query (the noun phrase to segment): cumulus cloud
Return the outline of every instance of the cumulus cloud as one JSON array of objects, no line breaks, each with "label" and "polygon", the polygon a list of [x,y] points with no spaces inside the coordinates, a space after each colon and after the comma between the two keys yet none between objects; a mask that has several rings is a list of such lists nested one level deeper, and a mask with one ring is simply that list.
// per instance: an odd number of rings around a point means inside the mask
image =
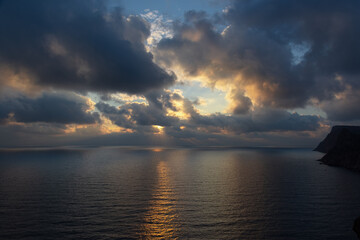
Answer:
[{"label": "cumulus cloud", "polygon": [[[204,17],[203,13],[190,12],[186,18],[187,22],[175,26],[176,31],[173,38],[164,39],[159,43],[156,57],[159,62],[171,68],[179,66],[184,70],[187,75],[193,77],[200,77],[206,81],[210,86],[229,86],[247,94],[252,100],[259,105],[282,107],[292,107],[304,104],[306,99],[305,86],[296,86],[301,80],[291,64],[291,53],[288,47],[283,48],[280,44],[273,40],[265,38],[259,33],[255,31],[239,29],[232,26],[223,34],[218,32],[210,19]],[[235,100],[238,99],[235,94]],[[238,102],[242,104],[243,100]]]},{"label": "cumulus cloud", "polygon": [[[305,106],[315,99],[319,101],[336,101],[335,96],[345,90],[344,86],[349,85],[355,89],[359,89],[360,67],[360,49],[358,43],[360,39],[360,29],[356,26],[360,25],[360,2],[355,0],[337,1],[313,1],[309,0],[301,1],[289,0],[291,1],[272,0],[248,1],[235,1],[221,14],[215,17],[209,17],[203,12],[197,12],[191,11],[185,14],[185,22],[174,22],[174,36],[161,40],[156,51],[156,60],[164,66],[182,71],[189,77],[203,81],[208,85],[228,89],[233,111],[237,113],[245,113],[251,105],[262,107],[267,107],[289,109]],[[219,31],[219,21],[227,26],[223,31]],[[343,83],[338,81],[337,75],[341,75]],[[236,94],[231,92],[237,90]]]},{"label": "cumulus cloud", "polygon": [[256,108],[245,115],[227,115],[218,113],[207,115],[201,115],[194,107],[189,104],[187,110],[191,113],[191,117],[188,122],[188,127],[195,129],[201,129],[202,131],[209,132],[227,134],[236,134],[256,132],[281,132],[292,131],[296,132],[307,131],[314,131],[318,129],[323,121],[321,117],[314,115],[300,115],[297,113],[291,113],[285,110],[269,108]]},{"label": "cumulus cloud", "polygon": [[[120,8],[108,8],[105,1],[89,0],[33,0],[0,0],[0,36],[0,65],[0,135],[10,137],[0,139],[0,145],[26,145],[34,141],[38,144],[115,144],[204,145],[250,145],[273,143],[279,145],[293,144],[320,138],[328,131],[328,121],[343,122],[360,120],[358,104],[360,100],[360,27],[360,2],[356,0],[326,0],[312,1],[252,0],[234,1],[222,12],[210,17],[206,12],[188,11],[182,20],[168,20],[160,12],[147,10],[141,16],[125,16]],[[200,112],[197,108],[202,95],[191,98],[187,86],[183,85],[184,93],[178,89],[170,88],[176,81],[175,72],[182,82],[189,80],[202,81],[201,87],[217,88],[226,93],[226,99],[229,103],[221,113]],[[328,119],[317,116],[312,107],[302,110],[311,113],[303,115],[292,111],[312,104],[326,113]],[[17,90],[6,91],[7,87]]]},{"label": "cumulus cloud", "polygon": [[244,114],[248,113],[251,109],[252,105],[252,102],[250,98],[244,95],[244,91],[238,90],[233,90],[229,95],[231,101],[230,108],[231,112],[235,114]]},{"label": "cumulus cloud", "polygon": [[360,110],[359,106],[360,100],[360,91],[354,91],[350,89],[336,95],[334,100],[330,101],[325,101],[320,104],[321,108],[325,111],[329,120],[341,122],[360,120]]},{"label": "cumulus cloud", "polygon": [[98,113],[93,113],[89,111],[93,106],[89,103],[90,100],[86,98],[73,93],[44,93],[40,96],[35,98],[31,98],[21,94],[18,94],[10,96],[3,95],[0,99],[0,121],[3,123],[13,122],[26,123],[32,123],[39,122],[59,124],[93,124],[100,121]]},{"label": "cumulus cloud", "polygon": [[176,93],[174,94],[169,91],[154,91],[156,92],[149,93],[147,97],[147,103],[133,103],[135,102],[126,103],[118,107],[115,107],[103,102],[100,102],[95,105],[98,110],[115,124],[121,127],[136,129],[140,126],[151,126],[155,125],[164,126],[171,126],[175,125],[179,120],[176,116],[171,116],[167,114],[169,109],[175,111],[179,110],[174,107],[171,100],[174,98],[180,98]]},{"label": "cumulus cloud", "polygon": [[288,131],[314,131],[320,127],[321,118],[314,115],[300,115],[296,113],[290,113],[284,110],[268,109],[258,109],[248,115],[244,116],[233,115],[213,114],[206,116],[196,115],[192,117],[190,123],[197,127],[203,127],[208,131],[212,131],[220,133],[235,134],[253,132],[265,132]]},{"label": "cumulus cloud", "polygon": [[152,11],[148,9],[145,9],[143,14],[140,16],[150,23],[150,35],[147,40],[147,44],[151,47],[155,47],[158,42],[163,38],[172,36],[172,30],[171,26],[172,20],[166,18],[162,15],[156,10]]},{"label": "cumulus cloud", "polygon": [[[130,128],[137,130],[143,130],[138,126],[148,126],[159,125],[164,127],[169,134],[174,131],[179,131],[183,129],[189,130],[200,133],[228,134],[231,135],[243,133],[256,132],[296,131],[314,131],[318,129],[323,120],[319,116],[311,115],[300,115],[296,113],[291,113],[285,110],[266,108],[256,108],[247,114],[237,115],[227,115],[219,113],[204,115],[200,114],[196,108],[194,103],[177,92],[163,91],[154,93],[147,97],[148,104],[132,103],[125,104],[119,107],[115,107],[102,102],[96,104],[97,109],[115,124],[121,127]],[[183,112],[183,115],[170,115],[174,112]]]},{"label": "cumulus cloud", "polygon": [[[277,145],[284,142],[285,135],[294,140],[285,141],[288,145],[301,143],[299,139],[304,139],[308,142],[315,137],[305,132],[315,132],[319,130],[323,120],[317,116],[296,114],[282,110],[259,108],[254,108],[246,114],[228,115],[219,113],[206,115],[201,114],[196,107],[196,101],[191,101],[183,96],[179,90],[165,90],[163,91],[149,92],[144,103],[125,101],[119,106],[103,102],[95,104],[85,97],[70,92],[45,92],[35,97],[27,97],[16,92],[3,95],[0,102],[0,114],[4,124],[0,125],[0,135],[10,135],[6,142],[4,138],[0,138],[0,145],[5,146],[56,145],[72,144],[79,145],[118,145],[162,145],[166,146],[179,145],[183,146],[230,145],[234,146],[245,145],[267,145],[273,136],[278,139]],[[121,131],[117,131],[112,124],[119,127]],[[111,131],[102,132],[106,128]]]},{"label": "cumulus cloud", "polygon": [[[125,17],[119,8],[108,12],[104,2],[92,0],[77,0],[51,1],[37,0],[33,1],[21,0],[14,1],[5,0],[0,3],[0,36],[0,67],[10,69],[15,76],[21,74],[27,78],[21,80],[33,85],[81,91],[113,92],[142,93],[150,89],[156,89],[171,85],[175,80],[175,76],[154,64],[152,54],[146,51],[144,43],[150,34],[149,24],[140,17],[134,16]],[[0,81],[6,84],[6,79]]]}]

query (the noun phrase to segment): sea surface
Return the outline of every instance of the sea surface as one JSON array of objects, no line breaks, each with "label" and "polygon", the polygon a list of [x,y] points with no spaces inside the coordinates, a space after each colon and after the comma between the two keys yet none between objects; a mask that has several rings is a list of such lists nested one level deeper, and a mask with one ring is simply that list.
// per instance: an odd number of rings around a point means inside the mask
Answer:
[{"label": "sea surface", "polygon": [[172,149],[103,148],[87,149],[25,150],[18,151],[10,150],[0,151],[0,239],[216,239],[238,239],[249,240],[264,239],[288,240],[295,239],[318,240],[331,239],[338,240],[357,239],[352,227],[354,219],[360,215],[360,174],[344,169],[321,165],[317,160],[323,155],[307,149]]}]

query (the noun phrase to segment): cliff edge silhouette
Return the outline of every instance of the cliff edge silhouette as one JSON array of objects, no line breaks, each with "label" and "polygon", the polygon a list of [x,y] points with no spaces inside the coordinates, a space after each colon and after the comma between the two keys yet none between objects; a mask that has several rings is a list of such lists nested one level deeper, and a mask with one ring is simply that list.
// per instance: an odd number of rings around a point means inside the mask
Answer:
[{"label": "cliff edge silhouette", "polygon": [[315,151],[326,153],[320,160],[322,163],[332,166],[336,166],[351,169],[356,171],[360,171],[360,126],[334,126],[331,131],[327,136],[314,150]]}]

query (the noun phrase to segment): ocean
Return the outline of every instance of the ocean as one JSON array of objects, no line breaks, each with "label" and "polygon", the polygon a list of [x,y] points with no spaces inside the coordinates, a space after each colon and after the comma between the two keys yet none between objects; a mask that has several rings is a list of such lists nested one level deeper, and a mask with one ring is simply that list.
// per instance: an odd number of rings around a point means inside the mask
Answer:
[{"label": "ocean", "polygon": [[360,174],[349,170],[322,165],[317,160],[323,155],[306,149],[245,148],[241,149],[229,148],[168,149],[156,148],[114,148],[5,150],[0,151],[0,239],[216,239],[238,239],[249,240],[263,239],[290,240],[295,239],[318,240],[331,239],[338,240],[357,239],[352,227],[354,219],[360,215]]}]

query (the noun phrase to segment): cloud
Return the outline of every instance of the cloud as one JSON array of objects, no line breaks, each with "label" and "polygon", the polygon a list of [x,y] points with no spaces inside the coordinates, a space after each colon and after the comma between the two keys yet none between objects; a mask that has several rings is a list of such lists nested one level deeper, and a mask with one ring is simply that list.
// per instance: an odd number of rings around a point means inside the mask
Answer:
[{"label": "cloud", "polygon": [[[323,119],[312,115],[301,115],[277,109],[253,108],[246,114],[228,115],[219,113],[207,115],[200,114],[196,107],[196,101],[191,101],[183,96],[179,90],[166,90],[162,91],[149,92],[144,103],[126,102],[117,107],[108,103],[100,102],[95,104],[85,97],[70,92],[45,92],[36,97],[27,97],[16,92],[9,92],[1,97],[0,106],[1,119],[5,121],[0,127],[1,136],[9,135],[9,139],[0,138],[0,146],[33,146],[92,145],[118,145],[205,146],[213,145],[224,146],[264,146],[270,143],[279,146],[294,146],[299,143],[302,147],[313,140],[314,136],[319,139],[319,129],[322,129]],[[120,131],[113,131],[117,126]]]},{"label": "cloud", "polygon": [[[360,100],[360,27],[360,2],[356,0],[283,1],[279,0],[234,1],[221,13],[211,16],[207,12],[188,11],[182,20],[169,20],[156,11],[147,11],[139,16],[125,16],[120,8],[109,8],[104,1],[66,0],[60,1],[50,0],[18,1],[0,0],[0,36],[0,69],[0,135],[10,138],[0,138],[0,145],[59,144],[75,144],[114,145],[118,144],[191,145],[299,145],[324,136],[329,123],[360,120],[358,104]],[[183,83],[194,80],[201,81],[200,86],[221,90],[229,104],[222,113],[205,114],[196,108],[204,95],[190,97],[196,90],[188,91],[186,84],[180,86],[186,93],[172,87],[176,80],[175,72]],[[318,107],[326,113],[328,119],[317,116],[315,112]],[[291,111],[303,108],[304,115]],[[6,91],[9,86],[19,91]]]},{"label": "cloud", "polygon": [[[37,0],[33,1],[21,0],[16,1],[4,0],[0,6],[0,35],[5,37],[0,38],[0,67],[12,70],[14,75],[24,74],[27,78],[22,80],[28,84],[54,88],[82,91],[115,92],[142,93],[152,89],[162,88],[174,84],[175,76],[154,64],[152,54],[146,51],[144,43],[150,34],[149,24],[140,17],[134,16],[125,17],[119,8],[108,12],[104,2],[92,0],[75,0],[51,1]],[[6,84],[6,80],[2,79],[1,83]]]},{"label": "cloud", "polygon": [[156,10],[152,11],[148,9],[145,9],[143,14],[141,14],[141,18],[142,16],[146,21],[150,23],[150,35],[147,40],[147,44],[151,47],[155,47],[158,42],[163,38],[172,36],[172,30],[171,26],[172,20],[168,19],[167,19]]},{"label": "cloud", "polygon": [[[156,61],[164,66],[184,72],[187,77],[200,80],[213,87],[227,89],[233,112],[238,113],[246,113],[250,106],[290,109],[302,107],[311,104],[312,100],[321,101],[336,100],[335,96],[345,90],[345,86],[349,85],[355,89],[360,89],[360,48],[357,44],[360,40],[360,2],[355,0],[346,0],[341,2],[333,0],[327,1],[323,0],[315,1],[308,0],[302,1],[261,0],[257,1],[232,1],[232,5],[223,12],[215,17],[209,17],[203,12],[191,11],[185,14],[184,22],[174,22],[174,36],[160,41],[155,52]],[[223,31],[219,31],[219,23],[227,25]],[[342,76],[342,83],[337,80],[338,75]]]},{"label": "cloud", "polygon": [[[242,29],[237,29],[232,26],[223,34],[219,33],[210,19],[204,18],[202,13],[197,14],[191,11],[191,17],[185,17],[189,20],[183,24],[179,23],[175,27],[176,31],[174,37],[160,41],[156,55],[156,60],[170,68],[180,66],[185,73],[191,77],[205,79],[206,83],[212,86],[223,86],[238,90],[238,92],[245,92],[252,102],[258,105],[278,107],[292,107],[305,104],[306,100],[306,87],[296,84],[302,81],[296,71],[292,71],[291,58],[291,54],[290,50],[273,40],[266,38],[260,33]],[[235,100],[239,100],[238,94],[234,94]],[[238,102],[243,104],[243,100]]]},{"label": "cloud", "polygon": [[179,120],[177,117],[168,115],[167,112],[168,109],[175,109],[170,100],[170,94],[167,90],[154,93],[150,94],[147,98],[148,99],[147,104],[143,103],[126,103],[118,107],[115,107],[103,102],[100,102],[95,105],[98,110],[115,124],[121,127],[129,128],[133,129],[137,129],[142,126],[151,126],[155,125],[164,126],[171,126],[176,125]]},{"label": "cloud", "polygon": [[245,114],[249,112],[252,106],[252,102],[250,98],[244,95],[244,91],[238,90],[233,90],[229,95],[229,96],[231,103],[230,109],[232,113],[237,114]]},{"label": "cloud", "polygon": [[226,115],[218,113],[205,116],[197,114],[192,116],[191,120],[189,121],[192,127],[201,127],[205,130],[203,131],[226,134],[235,134],[257,132],[266,132],[307,131],[314,131],[318,129],[322,120],[320,117],[313,115],[300,115],[296,113],[290,113],[284,110],[261,108],[263,109],[257,109],[249,114],[244,116],[234,115]]},{"label": "cloud", "polygon": [[260,0],[262,1],[234,1],[234,6],[229,11],[226,17],[234,24],[239,27],[243,26],[247,28],[252,28],[265,34],[268,38],[272,37],[276,41],[284,45],[289,42],[296,43],[308,43],[310,48],[304,59],[306,65],[311,64],[315,65],[318,69],[313,69],[317,74],[324,73],[359,73],[359,68],[360,60],[359,53],[360,49],[356,44],[360,37],[360,31],[357,26],[360,21],[360,3],[355,0],[348,0],[340,2],[335,0],[325,1],[327,0],[313,1],[309,0],[301,1],[292,0],[288,1],[273,0],[269,1]]},{"label": "cloud", "polygon": [[354,91],[348,88],[348,90],[336,95],[336,99],[329,101],[325,101],[320,104],[321,108],[325,111],[329,120],[342,122],[360,120],[360,110],[359,106],[360,100],[360,91]]},{"label": "cloud", "polygon": [[[102,102],[96,104],[97,109],[106,117],[110,119],[115,124],[121,127],[130,128],[137,130],[145,130],[140,126],[150,126],[157,125],[165,127],[166,132],[177,131],[181,130],[181,127],[200,133],[207,133],[235,135],[235,134],[255,132],[298,131],[314,131],[318,129],[323,119],[314,115],[300,115],[296,113],[291,113],[285,110],[266,108],[255,108],[246,114],[234,115],[227,115],[218,113],[207,115],[203,115],[195,108],[194,103],[180,94],[175,92],[165,91],[157,91],[147,96],[148,104],[134,103],[128,103],[119,107],[115,107]],[[174,112],[181,112],[183,115],[170,115]]]},{"label": "cloud", "polygon": [[3,124],[8,122],[29,123],[34,123],[38,122],[60,124],[93,124],[100,121],[99,114],[90,112],[92,106],[87,98],[78,95],[73,93],[43,93],[40,97],[32,98],[19,94],[9,97],[5,95],[0,98],[0,120]]}]

